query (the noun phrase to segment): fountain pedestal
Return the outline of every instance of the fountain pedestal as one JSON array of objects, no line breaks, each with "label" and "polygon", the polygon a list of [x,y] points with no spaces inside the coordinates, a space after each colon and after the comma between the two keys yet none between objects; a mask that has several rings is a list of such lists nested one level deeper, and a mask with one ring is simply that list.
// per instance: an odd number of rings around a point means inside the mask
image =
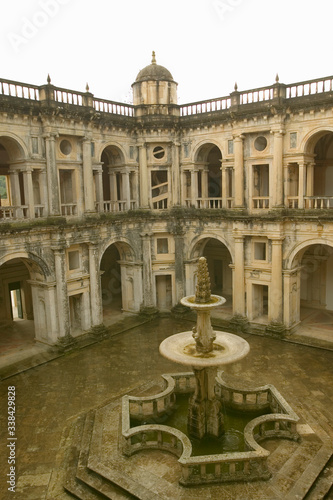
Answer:
[{"label": "fountain pedestal", "polygon": [[188,434],[194,438],[201,439],[206,436],[219,437],[224,433],[224,423],[221,402],[216,399],[214,390],[215,384],[215,380],[217,373],[217,367],[198,369],[192,367],[196,381],[195,392],[189,401],[188,418]]}]

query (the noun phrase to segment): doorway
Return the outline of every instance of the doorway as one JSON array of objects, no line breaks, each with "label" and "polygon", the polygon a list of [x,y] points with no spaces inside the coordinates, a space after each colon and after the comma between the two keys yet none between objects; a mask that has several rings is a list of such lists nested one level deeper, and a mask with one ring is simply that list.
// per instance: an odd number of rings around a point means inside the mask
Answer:
[{"label": "doorway", "polygon": [[10,299],[11,311],[11,316],[13,320],[22,319],[23,319],[22,295],[21,292],[21,283],[19,282],[14,282],[9,284]]}]

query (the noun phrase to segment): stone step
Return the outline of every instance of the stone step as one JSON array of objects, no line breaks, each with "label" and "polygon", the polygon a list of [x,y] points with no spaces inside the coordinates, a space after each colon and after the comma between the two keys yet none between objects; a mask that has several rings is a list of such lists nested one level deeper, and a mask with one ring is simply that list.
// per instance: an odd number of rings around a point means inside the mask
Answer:
[{"label": "stone step", "polygon": [[89,470],[87,466],[90,444],[95,418],[95,411],[92,411],[87,414],[81,427],[81,439],[79,447],[73,447],[72,454],[72,461],[70,473],[65,484],[65,490],[80,499],[85,500],[93,500],[102,498],[116,500],[134,499],[138,497],[132,495],[101,477],[97,474]]},{"label": "stone step", "polygon": [[311,489],[309,491],[304,498],[304,500],[319,500],[333,498],[333,454],[330,458],[322,470],[321,474],[317,478]]},{"label": "stone step", "polygon": [[[288,493],[285,498],[287,500],[301,500],[307,498],[311,498],[307,495],[309,491],[313,486],[325,468],[333,453],[332,444],[324,444],[310,462],[296,482],[292,489]],[[312,497],[315,498],[319,497]]]}]

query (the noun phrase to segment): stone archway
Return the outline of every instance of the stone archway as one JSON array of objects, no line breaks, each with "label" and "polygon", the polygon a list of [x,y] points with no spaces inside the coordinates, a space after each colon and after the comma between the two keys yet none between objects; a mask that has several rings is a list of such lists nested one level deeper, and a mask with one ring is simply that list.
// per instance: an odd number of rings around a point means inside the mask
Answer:
[{"label": "stone archway", "polygon": [[141,294],[137,292],[141,289],[140,272],[140,268],[134,264],[134,253],[131,247],[128,243],[118,241],[111,244],[106,248],[101,259],[100,267],[101,273],[101,284],[102,302],[104,323],[108,324],[109,321],[113,321],[115,315],[123,311],[136,312],[140,310]]},{"label": "stone archway", "polygon": [[31,337],[30,341],[37,340],[49,344],[53,344],[57,339],[57,322],[54,313],[54,304],[56,303],[54,282],[48,284],[46,276],[48,272],[46,265],[42,261],[40,265],[34,260],[28,256],[13,256],[13,258],[7,258],[0,267],[0,321],[3,326],[2,333],[14,331],[19,339],[25,342],[27,338],[21,333],[27,331]]},{"label": "stone archway", "polygon": [[24,158],[24,151],[17,141],[10,137],[4,136],[0,136],[0,218],[9,218],[21,216],[20,208],[18,207],[27,205],[27,200],[25,199],[24,178],[22,171],[16,170],[15,167],[15,163],[19,163],[22,168],[22,161]]},{"label": "stone archway", "polygon": [[304,246],[297,252],[292,261],[291,270],[288,274],[285,288],[290,290],[288,303],[286,303],[288,314],[285,322],[291,326],[301,323],[302,326],[311,324],[315,327],[320,328],[320,324],[331,324],[333,319],[333,245],[314,242]]},{"label": "stone archway", "polygon": [[221,169],[222,153],[218,146],[212,143],[208,143],[203,145],[202,145],[196,153],[195,160],[195,168],[197,171],[196,185],[197,184],[197,198],[202,201],[199,203],[200,207],[209,208],[222,208],[222,174]]},{"label": "stone archway", "polygon": [[232,284],[232,270],[230,266],[232,263],[232,257],[227,245],[212,235],[208,235],[199,239],[194,245],[190,253],[190,263],[186,264],[186,273],[187,295],[193,294],[195,290],[197,259],[202,256],[206,257],[211,283],[211,290],[213,294],[221,295],[227,299],[224,309],[229,309],[232,316],[232,295],[233,291]]}]

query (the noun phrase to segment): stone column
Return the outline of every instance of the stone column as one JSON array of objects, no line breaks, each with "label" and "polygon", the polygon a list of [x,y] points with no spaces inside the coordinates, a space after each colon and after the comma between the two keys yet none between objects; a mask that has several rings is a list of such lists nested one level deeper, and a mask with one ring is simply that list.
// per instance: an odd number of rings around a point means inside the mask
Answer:
[{"label": "stone column", "polygon": [[134,204],[134,208],[137,209],[139,208],[140,204],[139,185],[138,178],[139,178],[137,169],[136,169],[132,171],[132,188]]},{"label": "stone column", "polygon": [[57,302],[56,306],[58,314],[59,332],[60,339],[70,338],[70,323],[69,302],[67,289],[66,270],[66,260],[65,249],[53,249],[55,258],[55,266],[56,288],[56,292]]},{"label": "stone column", "polygon": [[183,298],[185,294],[184,285],[185,280],[184,263],[184,234],[180,229],[174,234],[175,248],[175,253],[176,257],[175,262],[175,273],[176,295],[176,303],[179,303],[181,298]]},{"label": "stone column", "polygon": [[58,174],[56,162],[55,145],[55,134],[49,134],[44,136],[45,140],[46,154],[46,168],[47,176],[48,198],[49,211],[50,215],[60,215],[60,194],[59,189]]},{"label": "stone column", "polygon": [[198,195],[198,169],[193,168],[191,171],[191,205],[195,207],[199,206],[198,205],[197,203]]},{"label": "stone column", "polygon": [[313,196],[314,194],[314,169],[315,163],[311,162],[312,163],[308,163],[306,173],[307,171],[306,180],[306,196]]},{"label": "stone column", "polygon": [[272,183],[270,183],[270,190],[272,202],[272,207],[283,207],[283,137],[284,133],[283,129],[278,131],[271,131],[274,136],[273,157],[273,162]]},{"label": "stone column", "polygon": [[104,207],[103,188],[102,171],[102,167],[100,164],[97,169],[96,167],[95,170],[95,176],[96,194],[96,198],[98,210],[100,212],[104,212]]},{"label": "stone column", "polygon": [[130,187],[129,170],[126,168],[122,173],[122,200],[125,201],[125,209],[128,210],[130,209]]},{"label": "stone column", "polygon": [[171,182],[172,188],[172,205],[176,206],[180,206],[180,143],[175,142],[172,147],[172,159],[173,157],[171,173],[172,171],[172,178]]},{"label": "stone column", "polygon": [[208,173],[209,175],[208,167],[204,167],[204,169],[200,172],[202,172],[201,177],[201,183],[202,197],[204,200],[204,208],[209,208],[209,203],[207,200],[209,196],[209,181],[208,183],[209,178]]},{"label": "stone column", "polygon": [[117,173],[109,168],[109,175],[110,187],[111,207],[111,211],[118,211],[118,207],[117,200],[118,202],[117,182]]},{"label": "stone column", "polygon": [[34,199],[33,187],[32,176],[33,169],[29,167],[27,167],[23,172],[24,185],[25,203],[28,207],[28,214],[29,218],[34,218],[35,216]]},{"label": "stone column", "polygon": [[227,186],[227,172],[226,167],[221,164],[222,180],[222,208],[227,208],[228,201],[227,200],[227,193],[228,195]]},{"label": "stone column", "polygon": [[245,317],[245,283],[244,260],[244,238],[242,235],[234,234],[235,246],[235,257],[233,273],[233,315],[238,316]]},{"label": "stone column", "polygon": [[152,260],[151,247],[151,243],[152,233],[146,232],[140,235],[142,239],[143,266],[143,306],[146,308],[150,308],[154,307],[153,286]]},{"label": "stone column", "polygon": [[272,259],[271,282],[269,297],[269,320],[273,323],[283,323],[283,287],[282,264],[282,248],[283,238],[278,237],[272,239]]},{"label": "stone column", "polygon": [[10,180],[11,188],[12,204],[15,208],[15,212],[14,216],[19,218],[23,216],[21,205],[21,197],[19,181],[19,172],[16,170],[10,170]]},{"label": "stone column", "polygon": [[91,316],[92,326],[96,326],[103,323],[102,295],[98,259],[98,244],[89,243],[89,263],[90,285],[90,294]]},{"label": "stone column", "polygon": [[244,135],[239,135],[234,137],[234,163],[235,177],[234,175],[235,181],[235,208],[244,208],[244,192],[245,188],[244,183],[244,162],[243,143]]},{"label": "stone column", "polygon": [[299,163],[299,178],[298,199],[299,200],[298,207],[301,209],[303,209],[305,205],[304,195],[305,197],[305,186],[306,168],[304,163],[302,162],[303,163]]},{"label": "stone column", "polygon": [[91,150],[91,140],[85,137],[82,142],[83,160],[83,177],[84,199],[84,208],[85,212],[95,212],[94,201],[94,195],[93,190],[94,186],[93,179],[93,172]]},{"label": "stone column", "polygon": [[47,176],[46,169],[44,169],[40,171],[39,176],[40,185],[41,203],[43,206],[43,216],[48,216],[49,212],[48,202],[47,181]]},{"label": "stone column", "polygon": [[140,208],[149,208],[149,204],[148,181],[148,173],[147,156],[146,143],[139,145],[139,162],[140,184]]}]

